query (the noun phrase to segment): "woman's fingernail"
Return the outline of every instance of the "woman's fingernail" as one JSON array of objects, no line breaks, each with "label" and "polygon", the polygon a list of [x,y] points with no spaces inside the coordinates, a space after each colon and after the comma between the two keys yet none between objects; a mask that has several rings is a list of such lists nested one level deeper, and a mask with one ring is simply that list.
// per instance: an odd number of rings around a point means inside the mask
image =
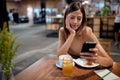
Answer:
[{"label": "woman's fingernail", "polygon": [[92,48],[88,49],[91,50],[91,49]]}]

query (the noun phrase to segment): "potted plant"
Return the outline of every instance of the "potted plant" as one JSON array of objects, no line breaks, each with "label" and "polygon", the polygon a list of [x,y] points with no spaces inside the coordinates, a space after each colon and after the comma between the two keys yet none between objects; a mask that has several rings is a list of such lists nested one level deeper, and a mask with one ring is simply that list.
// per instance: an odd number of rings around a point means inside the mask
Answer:
[{"label": "potted plant", "polygon": [[18,51],[19,44],[16,44],[16,42],[17,36],[13,37],[13,32],[12,31],[8,32],[7,24],[5,21],[4,24],[3,29],[0,33],[0,57],[1,71],[3,72],[5,80],[11,80],[11,72],[13,68],[13,64],[12,61],[16,55],[17,49]]}]

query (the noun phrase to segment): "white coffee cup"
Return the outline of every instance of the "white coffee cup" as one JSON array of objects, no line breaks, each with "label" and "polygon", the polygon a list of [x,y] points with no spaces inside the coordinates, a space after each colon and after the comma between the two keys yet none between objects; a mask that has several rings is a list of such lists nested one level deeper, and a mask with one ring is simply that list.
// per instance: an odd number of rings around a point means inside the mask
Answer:
[{"label": "white coffee cup", "polygon": [[73,58],[69,55],[60,55],[59,57],[59,61],[58,61],[60,66],[62,66],[62,63],[65,57],[69,57]]}]

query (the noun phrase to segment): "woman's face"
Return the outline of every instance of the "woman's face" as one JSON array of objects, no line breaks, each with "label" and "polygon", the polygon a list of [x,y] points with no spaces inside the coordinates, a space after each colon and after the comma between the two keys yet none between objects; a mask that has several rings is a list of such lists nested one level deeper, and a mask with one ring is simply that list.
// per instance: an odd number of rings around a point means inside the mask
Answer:
[{"label": "woman's face", "polygon": [[77,30],[81,24],[82,20],[82,16],[83,16],[80,10],[76,10],[78,11],[71,12],[69,15],[69,19],[71,28],[75,30]]}]

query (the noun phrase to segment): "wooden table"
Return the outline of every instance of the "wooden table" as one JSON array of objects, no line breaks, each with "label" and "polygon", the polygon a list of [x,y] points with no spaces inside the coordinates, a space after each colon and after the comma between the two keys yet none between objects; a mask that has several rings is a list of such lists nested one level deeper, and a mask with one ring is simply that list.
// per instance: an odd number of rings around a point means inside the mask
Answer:
[{"label": "wooden table", "polygon": [[[57,57],[54,55],[46,55],[46,56],[42,58],[23,71],[19,73],[19,74],[15,76],[15,80],[97,80],[101,79],[94,73],[94,70],[99,69],[100,69],[100,67],[91,69],[86,69],[81,67],[75,66],[72,76],[73,77],[64,77],[62,73],[62,69],[57,68],[55,65],[56,61],[57,61]],[[120,76],[120,62],[114,62],[114,64],[111,68],[107,68],[115,74],[119,76]]]}]

